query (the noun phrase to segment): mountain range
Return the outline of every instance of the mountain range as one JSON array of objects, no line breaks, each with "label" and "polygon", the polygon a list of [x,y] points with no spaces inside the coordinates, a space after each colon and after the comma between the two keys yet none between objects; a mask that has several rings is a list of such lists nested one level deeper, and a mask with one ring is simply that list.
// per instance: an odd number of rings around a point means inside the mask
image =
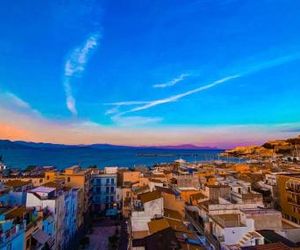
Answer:
[{"label": "mountain range", "polygon": [[4,140],[0,140],[0,149],[24,149],[29,148],[52,149],[60,149],[58,148],[64,149],[81,148],[104,149],[113,149],[136,148],[141,148],[164,149],[173,149],[200,150],[217,150],[220,148],[210,147],[206,147],[198,146],[191,144],[173,145],[151,146],[130,146],[124,145],[102,144],[94,144],[84,145],[86,144],[74,145],[58,144],[50,143],[36,142],[18,141]]}]

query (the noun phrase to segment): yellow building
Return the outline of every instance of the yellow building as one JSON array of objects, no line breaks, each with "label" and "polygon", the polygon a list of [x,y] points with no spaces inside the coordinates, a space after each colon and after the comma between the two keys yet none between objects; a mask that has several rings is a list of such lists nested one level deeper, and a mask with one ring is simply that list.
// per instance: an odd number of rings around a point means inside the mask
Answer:
[{"label": "yellow building", "polygon": [[52,171],[46,171],[45,176],[46,182],[55,181],[60,179],[64,180],[64,185],[67,187],[79,188],[78,195],[78,205],[77,226],[78,228],[83,225],[85,216],[87,215],[90,209],[91,205],[91,194],[92,196],[91,187],[92,189],[91,182],[91,175],[92,169],[82,169],[78,166],[71,166],[73,167],[65,168],[64,172]]},{"label": "yellow building", "polygon": [[124,183],[136,183],[140,181],[141,173],[140,171],[125,171],[121,172],[121,177],[122,185],[124,185]]},{"label": "yellow building", "polygon": [[277,182],[279,198],[279,202],[281,209],[283,218],[287,219],[291,221],[300,225],[300,174],[284,174],[282,175],[277,175]]}]

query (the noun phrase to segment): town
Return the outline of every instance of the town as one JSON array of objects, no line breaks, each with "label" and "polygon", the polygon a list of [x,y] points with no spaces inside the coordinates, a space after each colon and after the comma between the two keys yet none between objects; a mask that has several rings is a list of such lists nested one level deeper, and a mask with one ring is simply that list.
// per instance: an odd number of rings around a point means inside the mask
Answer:
[{"label": "town", "polygon": [[228,250],[247,249],[300,249],[300,173],[299,162],[286,160],[282,157],[275,160],[270,158],[257,161],[230,162],[222,161],[200,162],[186,162],[183,158],[167,164],[157,164],[150,168],[135,168],[105,167],[101,169],[96,166],[85,168],[75,165],[60,171],[50,166],[38,167],[31,166],[23,170],[10,170],[1,162],[1,175],[0,208],[1,222],[0,249],[124,249],[153,249],[157,250],[172,249],[224,249]]}]

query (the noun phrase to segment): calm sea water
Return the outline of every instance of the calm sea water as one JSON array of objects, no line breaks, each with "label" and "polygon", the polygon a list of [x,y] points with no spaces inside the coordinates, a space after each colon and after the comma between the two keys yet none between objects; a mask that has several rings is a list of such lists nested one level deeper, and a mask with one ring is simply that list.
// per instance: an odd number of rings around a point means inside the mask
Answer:
[{"label": "calm sea water", "polygon": [[157,163],[165,163],[172,162],[177,159],[181,158],[188,161],[205,161],[218,159],[218,154],[223,151],[219,150],[191,150],[147,149],[102,149],[80,148],[73,148],[71,149],[0,149],[0,155],[3,155],[5,164],[10,167],[23,168],[29,165],[47,166],[51,165],[61,169],[75,164],[79,164],[83,167],[87,167],[91,165],[96,165],[101,168],[108,166],[133,167],[136,166],[152,166]]}]

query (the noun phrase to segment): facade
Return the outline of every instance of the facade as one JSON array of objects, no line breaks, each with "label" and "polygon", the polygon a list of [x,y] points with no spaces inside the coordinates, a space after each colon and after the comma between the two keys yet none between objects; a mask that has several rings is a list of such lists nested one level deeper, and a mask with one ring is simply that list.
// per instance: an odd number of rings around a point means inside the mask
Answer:
[{"label": "facade", "polygon": [[28,192],[33,186],[31,182],[31,181],[11,180],[9,180],[5,182],[5,187],[6,185],[9,189],[9,195],[8,204],[11,206],[21,205],[25,205],[26,201],[27,190]]},{"label": "facade", "polygon": [[149,192],[139,195],[137,199],[132,202],[132,207],[130,223],[131,227],[132,237],[136,239],[145,237],[148,233],[148,223],[154,218],[162,218],[164,214],[164,205],[163,198],[160,193],[157,189],[156,191]]},{"label": "facade", "polygon": [[279,202],[283,218],[284,218],[293,222],[300,225],[300,174],[284,174],[282,175],[278,175],[277,178],[277,182],[279,198]]},{"label": "facade", "polygon": [[113,173],[114,174],[97,173],[92,175],[92,197],[93,211],[97,212],[101,212],[108,209],[116,207],[116,202],[117,202],[116,198],[117,188],[117,174]]},{"label": "facade", "polygon": [[65,207],[64,228],[64,234],[63,232],[65,245],[62,247],[65,249],[69,249],[72,245],[76,236],[77,228],[77,211],[78,193],[78,189],[74,188],[65,188],[64,191],[64,201]]},{"label": "facade", "polygon": [[26,222],[22,220],[17,220],[8,216],[12,209],[11,209],[4,207],[0,208],[0,231],[1,229],[0,238],[0,250],[4,250],[11,249],[13,250],[24,249],[25,235],[25,230]]},{"label": "facade", "polygon": [[64,192],[61,190],[56,190],[56,188],[46,187],[42,186],[33,189],[27,193],[26,208],[35,208],[39,211],[43,211],[45,209],[49,210],[53,216],[54,220],[55,230],[55,249],[62,249],[65,244],[64,231],[65,226],[64,222],[65,214],[65,205]]},{"label": "facade", "polygon": [[90,208],[91,208],[92,194],[91,177],[92,169],[82,169],[76,165],[65,169],[64,172],[60,172],[53,170],[45,172],[45,176],[46,182],[57,181],[64,181],[64,186],[78,189],[77,202],[78,206],[77,207],[77,230],[82,231],[85,227],[85,221],[86,223],[89,216]]}]

